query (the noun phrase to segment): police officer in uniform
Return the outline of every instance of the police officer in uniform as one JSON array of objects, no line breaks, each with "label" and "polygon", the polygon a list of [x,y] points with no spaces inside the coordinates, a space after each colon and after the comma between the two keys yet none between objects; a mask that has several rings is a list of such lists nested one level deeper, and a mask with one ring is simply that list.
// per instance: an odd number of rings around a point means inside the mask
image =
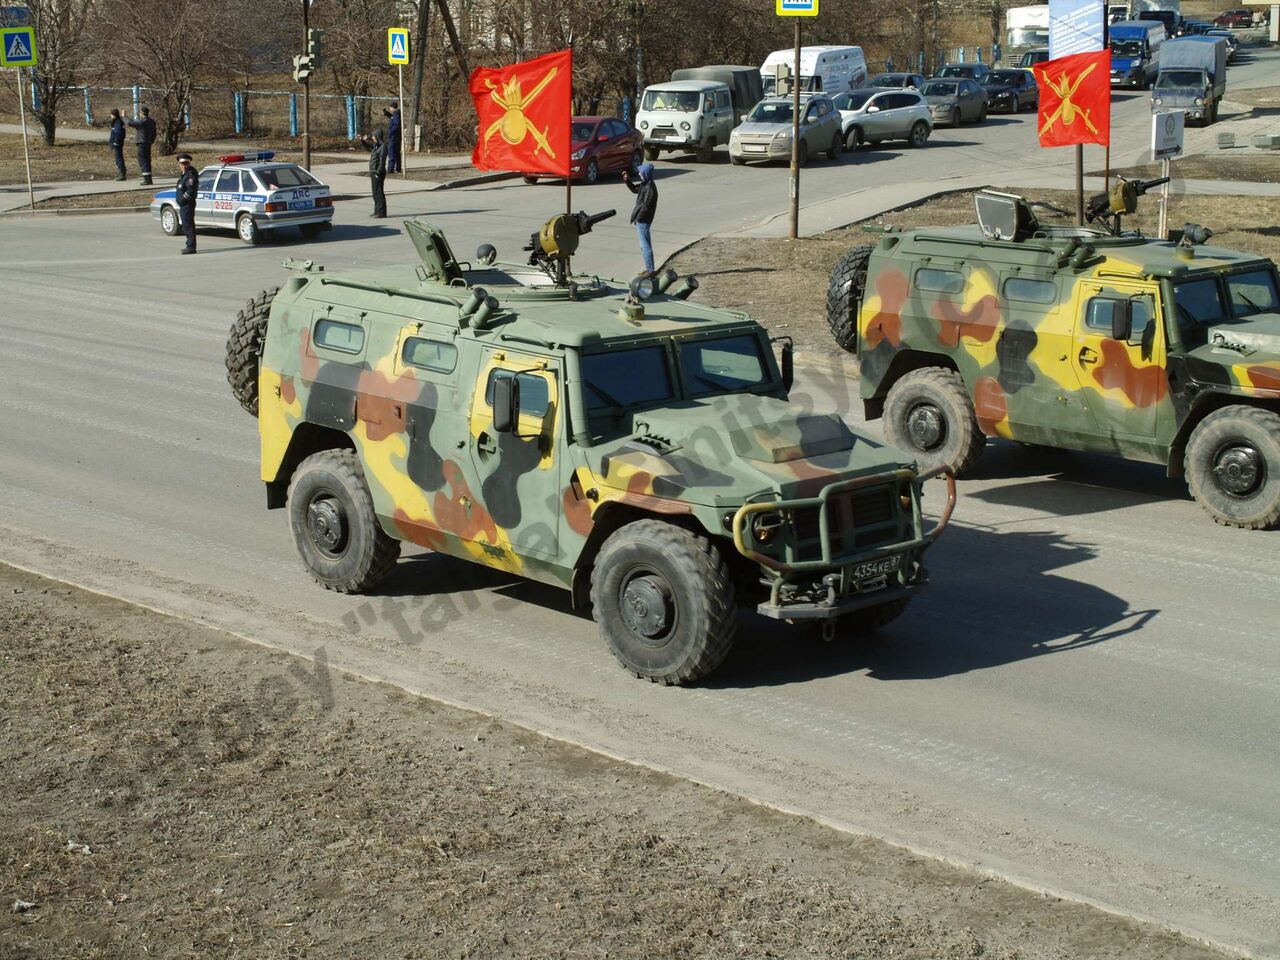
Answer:
[{"label": "police officer in uniform", "polygon": [[119,109],[113,108],[111,112],[111,122],[108,143],[118,172],[116,180],[121,181],[126,180],[127,175],[123,152],[125,137],[125,126]]},{"label": "police officer in uniform", "polygon": [[182,172],[176,184],[176,195],[182,228],[186,239],[186,245],[183,250],[183,254],[196,254],[196,235],[194,221],[199,182],[197,173],[192,166],[192,156],[187,153],[181,153],[176,158]]},{"label": "police officer in uniform", "polygon": [[126,120],[127,125],[134,129],[134,141],[136,148],[137,158],[141,173],[141,185],[152,185],[152,169],[151,162],[152,147],[156,139],[156,123],[149,115],[149,108],[144,106],[141,110],[142,118]]},{"label": "police officer in uniform", "polygon": [[384,109],[383,113],[388,119],[386,154],[386,172],[390,174],[400,172],[402,168],[402,146],[401,123],[402,119],[398,102],[393,101],[388,109]]}]

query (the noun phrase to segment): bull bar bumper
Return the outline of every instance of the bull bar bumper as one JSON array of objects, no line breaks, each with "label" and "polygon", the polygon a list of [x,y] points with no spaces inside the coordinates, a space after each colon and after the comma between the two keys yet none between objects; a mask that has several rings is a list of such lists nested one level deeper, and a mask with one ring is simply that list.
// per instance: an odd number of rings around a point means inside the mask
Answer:
[{"label": "bull bar bumper", "polygon": [[[904,468],[826,485],[816,497],[779,501],[764,501],[745,504],[735,512],[732,522],[733,541],[738,553],[773,572],[769,600],[758,605],[756,611],[769,618],[788,620],[829,620],[857,610],[910,596],[924,589],[928,581],[923,566],[915,562],[920,552],[932,544],[949,523],[956,501],[955,477],[949,468],[941,467],[922,475]],[[864,488],[891,482],[920,483],[941,475],[947,481],[947,501],[940,519],[932,529],[925,531],[919,499],[912,498],[912,538],[837,556],[833,546],[828,520],[833,498]],[[793,511],[816,508],[819,512],[818,523],[821,559],[788,562],[753,549],[747,532],[748,520],[757,513]],[[798,576],[821,583],[820,595],[802,601],[783,596],[783,587]],[[897,564],[882,576],[877,573],[876,561]],[[899,583],[892,583],[888,573],[900,573]],[[857,577],[860,570],[872,570],[871,576]]]}]

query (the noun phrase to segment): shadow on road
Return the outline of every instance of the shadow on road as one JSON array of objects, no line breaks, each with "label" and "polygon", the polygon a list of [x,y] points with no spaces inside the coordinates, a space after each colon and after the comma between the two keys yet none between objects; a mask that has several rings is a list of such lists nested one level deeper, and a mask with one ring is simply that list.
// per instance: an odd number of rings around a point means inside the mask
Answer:
[{"label": "shadow on road", "polygon": [[1033,657],[1079,649],[1138,632],[1160,613],[1156,610],[1133,610],[1123,596],[1098,586],[1055,575],[1053,571],[1094,558],[1095,548],[1054,531],[1004,532],[953,524],[929,554],[932,582],[929,591],[916,599],[899,620],[870,636],[840,635],[828,644],[821,641],[815,628],[793,627],[745,614],[738,643],[723,667],[706,681],[708,687],[723,689],[786,685],[862,671],[876,680],[928,680],[1003,666]]}]

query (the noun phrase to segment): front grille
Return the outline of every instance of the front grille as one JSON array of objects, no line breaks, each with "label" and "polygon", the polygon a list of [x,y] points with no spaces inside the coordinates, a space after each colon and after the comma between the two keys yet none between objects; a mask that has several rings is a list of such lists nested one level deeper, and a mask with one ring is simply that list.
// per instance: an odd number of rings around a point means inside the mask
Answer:
[{"label": "front grille", "polygon": [[652,136],[656,138],[666,138],[672,136],[676,136],[677,132],[675,128],[671,126],[655,126],[652,131]]},{"label": "front grille", "polygon": [[[902,515],[895,486],[890,483],[837,495],[829,499],[827,512],[833,557],[893,542],[905,536],[899,526]],[[800,560],[818,559],[821,555],[819,519],[819,507],[795,510],[793,522]]]}]

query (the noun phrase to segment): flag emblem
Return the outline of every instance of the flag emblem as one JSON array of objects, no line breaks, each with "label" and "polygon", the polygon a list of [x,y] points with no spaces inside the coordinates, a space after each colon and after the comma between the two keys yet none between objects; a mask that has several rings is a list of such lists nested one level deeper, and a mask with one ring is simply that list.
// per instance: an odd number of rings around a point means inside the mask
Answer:
[{"label": "flag emblem", "polygon": [[1108,144],[1110,137],[1110,113],[1109,50],[1102,50],[1058,58],[1035,66],[1033,71],[1041,91],[1039,105],[1038,130],[1041,146],[1056,146],[1089,143]]},{"label": "flag emblem", "polygon": [[567,49],[503,68],[479,68],[472,73],[469,87],[478,116],[477,141],[472,160],[477,168],[569,175],[570,125],[572,83],[572,54]]}]

